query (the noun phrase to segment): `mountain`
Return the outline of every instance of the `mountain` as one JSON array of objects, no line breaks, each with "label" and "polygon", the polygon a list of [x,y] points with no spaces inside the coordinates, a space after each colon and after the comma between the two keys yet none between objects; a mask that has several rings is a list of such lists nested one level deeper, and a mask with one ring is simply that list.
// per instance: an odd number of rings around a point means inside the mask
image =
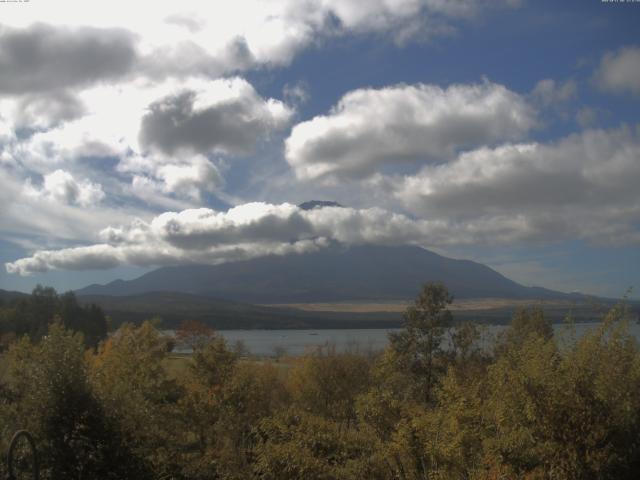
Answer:
[{"label": "mountain", "polygon": [[9,291],[0,289],[0,302],[10,302],[14,300],[27,297],[29,295],[24,293],[15,291]]},{"label": "mountain", "polygon": [[472,261],[447,258],[422,248],[413,246],[335,246],[315,253],[281,256],[269,256],[243,261],[232,262],[214,266],[206,265],[163,267],[129,281],[117,280],[106,285],[92,285],[77,291],[77,295],[132,295],[159,291],[187,293],[232,301],[251,303],[302,303],[313,302],[402,300],[413,299],[426,281],[442,281],[456,298],[565,299],[571,295],[535,287],[526,287],[510,280],[487,266]]},{"label": "mountain", "polygon": [[311,200],[311,201],[304,202],[298,205],[299,208],[303,210],[311,210],[316,208],[331,207],[343,207],[342,205],[334,201]]}]

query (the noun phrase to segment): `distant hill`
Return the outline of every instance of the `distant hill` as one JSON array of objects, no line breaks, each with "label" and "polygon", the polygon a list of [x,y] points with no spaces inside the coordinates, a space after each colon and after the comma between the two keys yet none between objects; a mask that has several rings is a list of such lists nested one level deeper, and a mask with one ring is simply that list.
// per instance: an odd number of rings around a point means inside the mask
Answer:
[{"label": "distant hill", "polygon": [[318,252],[283,256],[270,256],[212,266],[207,265],[163,267],[130,281],[117,280],[106,285],[92,285],[77,291],[78,295],[134,295],[158,291],[186,293],[245,303],[296,303],[311,302],[412,300],[426,281],[442,281],[457,298],[562,299],[583,297],[535,287],[524,287],[486,266],[472,261],[451,259],[419,247],[411,246],[360,246],[346,247],[336,246]]},{"label": "distant hill", "polygon": [[14,291],[9,291],[0,289],[0,302],[8,302],[17,299],[24,298],[28,296],[28,294],[20,292]]}]

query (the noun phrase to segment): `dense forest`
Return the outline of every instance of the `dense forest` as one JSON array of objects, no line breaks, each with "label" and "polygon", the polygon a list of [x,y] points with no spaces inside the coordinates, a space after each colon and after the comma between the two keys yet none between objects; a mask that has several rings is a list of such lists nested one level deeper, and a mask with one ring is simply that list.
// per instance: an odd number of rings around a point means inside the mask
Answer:
[{"label": "dense forest", "polygon": [[51,324],[56,323],[71,331],[82,333],[85,344],[89,347],[96,347],[98,343],[106,338],[108,330],[108,320],[101,308],[95,304],[81,305],[78,301],[74,293],[70,291],[60,295],[52,288],[39,285],[33,290],[31,295],[22,295],[14,299],[0,300],[0,352],[4,349],[15,339],[25,335],[36,342],[46,334]]},{"label": "dense forest", "polygon": [[[456,322],[448,309],[451,299],[444,285],[428,283],[404,315],[404,330],[391,336],[388,348],[381,353],[337,352],[329,346],[299,358],[251,359],[238,353],[207,327],[191,323],[179,332],[178,340],[189,344],[195,353],[178,358],[171,352],[174,341],[162,335],[152,321],[138,326],[127,323],[107,337],[105,316],[95,307],[79,307],[71,294],[59,296],[47,289],[39,289],[32,298],[1,308],[0,324],[4,341],[0,367],[0,452],[6,452],[12,432],[26,427],[36,438],[45,479],[487,479],[632,479],[640,469],[640,350],[628,327],[630,321],[623,304],[604,314],[598,327],[578,339],[569,320],[563,333],[555,335],[542,310],[534,308],[517,311],[510,326],[489,345],[482,342],[478,325]],[[6,477],[5,465],[0,463],[0,477]]]}]

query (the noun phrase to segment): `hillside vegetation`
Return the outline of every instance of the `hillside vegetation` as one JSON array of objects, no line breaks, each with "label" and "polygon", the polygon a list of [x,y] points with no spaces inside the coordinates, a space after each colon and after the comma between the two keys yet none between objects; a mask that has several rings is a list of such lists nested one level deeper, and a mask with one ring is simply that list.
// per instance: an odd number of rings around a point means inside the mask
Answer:
[{"label": "hillside vegetation", "polygon": [[[604,315],[599,326],[578,340],[572,336],[570,323],[562,336],[556,337],[541,309],[524,309],[515,314],[511,325],[490,348],[480,348],[478,328],[472,323],[457,323],[448,309],[451,299],[443,285],[427,284],[404,314],[404,329],[391,337],[389,347],[379,355],[339,353],[326,348],[291,361],[290,368],[278,368],[276,363],[242,361],[221,338],[205,326],[191,322],[178,335],[194,349],[178,373],[167,367],[171,344],[149,321],[139,326],[125,324],[96,348],[88,348],[83,335],[59,321],[53,322],[45,335],[14,339],[4,356],[0,390],[0,451],[5,451],[11,432],[24,427],[34,432],[42,458],[44,479],[63,479],[355,479],[636,479],[640,464],[640,348],[628,329],[629,318],[622,305]],[[451,335],[452,349],[443,349],[446,335]]]}]

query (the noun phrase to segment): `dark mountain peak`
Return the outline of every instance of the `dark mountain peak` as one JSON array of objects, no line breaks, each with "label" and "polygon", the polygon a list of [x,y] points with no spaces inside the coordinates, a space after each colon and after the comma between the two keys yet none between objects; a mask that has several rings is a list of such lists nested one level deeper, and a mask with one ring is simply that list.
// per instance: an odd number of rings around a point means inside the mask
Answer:
[{"label": "dark mountain peak", "polygon": [[305,210],[311,210],[316,208],[331,207],[339,207],[343,208],[343,205],[333,201],[313,200],[307,201],[302,203],[298,205],[299,208]]}]

